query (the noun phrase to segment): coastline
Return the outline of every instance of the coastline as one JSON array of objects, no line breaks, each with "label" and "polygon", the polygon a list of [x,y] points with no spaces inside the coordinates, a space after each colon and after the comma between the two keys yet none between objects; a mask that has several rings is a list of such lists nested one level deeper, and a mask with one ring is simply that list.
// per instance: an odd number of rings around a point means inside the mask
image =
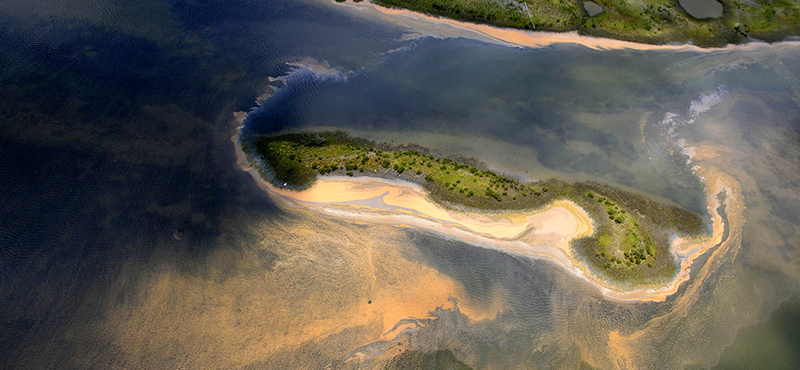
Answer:
[{"label": "coastline", "polygon": [[[477,24],[433,16],[418,12],[404,9],[387,8],[367,1],[356,3],[351,2],[337,3],[331,0],[330,3],[343,8],[348,8],[373,15],[388,21],[420,32],[416,36],[453,37],[463,37],[496,43],[508,46],[540,48],[561,44],[577,44],[595,50],[637,50],[713,52],[723,50],[742,50],[774,45],[766,42],[756,40],[742,44],[729,44],[723,47],[706,48],[691,44],[649,44],[606,38],[579,35],[577,31],[565,32],[553,32],[533,31],[508,28],[503,28],[481,24]],[[784,40],[773,44],[788,44],[799,45],[800,41]],[[414,38],[412,34],[407,38]]]},{"label": "coastline", "polygon": [[713,224],[713,235],[705,240],[675,239],[669,248],[681,267],[674,278],[662,286],[635,288],[631,290],[619,290],[593,274],[583,262],[573,256],[569,242],[574,238],[589,235],[593,232],[593,223],[583,209],[570,201],[556,201],[542,209],[529,212],[516,212],[474,215],[447,210],[429,200],[421,186],[409,182],[366,177],[323,177],[310,189],[299,192],[275,188],[263,179],[256,168],[251,166],[240,146],[239,136],[243,111],[235,115],[240,125],[232,139],[236,148],[237,164],[252,176],[263,189],[281,206],[296,209],[309,209],[320,213],[364,223],[389,225],[419,229],[474,245],[520,256],[547,260],[560,265],[567,271],[596,287],[608,300],[625,301],[659,302],[676,293],[681,284],[689,280],[692,264],[697,258],[713,248],[721,249],[727,221],[716,211],[720,204],[718,197],[721,192],[728,194],[724,201],[727,207],[730,199],[735,199],[735,191],[724,176],[707,171],[706,202]]}]

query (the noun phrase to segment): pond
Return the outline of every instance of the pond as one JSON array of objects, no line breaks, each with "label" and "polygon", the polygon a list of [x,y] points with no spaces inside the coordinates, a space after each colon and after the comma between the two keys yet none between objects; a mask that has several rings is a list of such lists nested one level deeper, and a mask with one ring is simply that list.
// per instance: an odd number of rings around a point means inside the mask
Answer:
[{"label": "pond", "polygon": [[688,14],[697,19],[719,18],[723,12],[723,5],[716,0],[678,0],[681,6]]}]

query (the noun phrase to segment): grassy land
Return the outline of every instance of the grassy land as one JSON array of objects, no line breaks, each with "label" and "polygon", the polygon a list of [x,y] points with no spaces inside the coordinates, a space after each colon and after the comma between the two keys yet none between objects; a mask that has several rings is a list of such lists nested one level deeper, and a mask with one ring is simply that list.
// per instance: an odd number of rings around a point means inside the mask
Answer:
[{"label": "grassy land", "polygon": [[640,195],[597,183],[569,183],[554,179],[532,183],[523,183],[489,170],[474,161],[449,159],[434,155],[422,148],[394,147],[348,136],[342,132],[300,133],[275,136],[255,136],[243,140],[243,149],[251,156],[255,155],[262,159],[268,170],[265,177],[276,186],[299,190],[312,186],[319,175],[334,174],[350,176],[376,176],[390,178],[400,178],[421,184],[429,193],[433,200],[450,208],[467,208],[474,211],[536,209],[559,199],[568,199],[582,206],[594,220],[596,231],[594,235],[574,241],[572,245],[593,270],[618,283],[653,284],[669,279],[677,272],[677,266],[670,253],[667,232],[696,235],[703,233],[703,223],[701,217],[682,208],[658,202]]},{"label": "grassy land", "polygon": [[718,19],[695,19],[680,6],[678,0],[595,0],[605,11],[591,18],[582,7],[584,0],[372,0],[377,4],[389,7],[405,8],[430,14],[469,22],[489,24],[502,27],[551,31],[577,31],[581,34],[645,43],[660,44],[675,42],[690,42],[702,46],[723,46],[729,43],[741,43],[749,37],[769,41],[777,41],[791,35],[800,35],[800,2],[789,0],[719,0],[723,5],[723,15]]}]

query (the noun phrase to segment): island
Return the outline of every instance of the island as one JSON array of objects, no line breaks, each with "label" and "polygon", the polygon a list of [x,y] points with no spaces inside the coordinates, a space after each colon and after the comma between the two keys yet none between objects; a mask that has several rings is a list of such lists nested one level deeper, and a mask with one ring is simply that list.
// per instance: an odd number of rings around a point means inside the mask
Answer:
[{"label": "island", "polygon": [[[590,233],[575,233],[576,237],[569,241],[569,253],[594,276],[614,287],[622,289],[658,286],[673,280],[682,268],[669,248],[675,236],[700,239],[708,236],[709,228],[702,216],[675,205],[653,199],[647,196],[596,182],[569,182],[557,179],[525,182],[492,171],[475,159],[445,157],[420,146],[379,143],[337,132],[304,132],[275,135],[254,135],[241,138],[242,151],[267,182],[280,191],[300,193],[312,188],[320,177],[362,178],[367,177],[404,181],[419,185],[428,199],[446,209],[468,214],[489,215],[498,213],[527,211],[531,214],[555,209],[553,205],[577,212],[584,212],[591,221]],[[521,235],[526,230],[515,225],[493,225],[506,228],[502,237]],[[328,183],[325,189],[315,189],[324,194],[334,194],[343,190],[342,183]],[[387,192],[385,187],[371,190],[371,197]]]},{"label": "island", "polygon": [[741,44],[755,39],[773,42],[800,35],[800,3],[791,1],[753,0],[645,0],[628,1],[606,0],[587,1],[579,0],[371,0],[375,4],[386,7],[405,9],[466,22],[508,28],[555,32],[565,32],[574,31],[581,35],[600,37],[649,44],[691,43],[703,47],[720,47],[730,44]]}]

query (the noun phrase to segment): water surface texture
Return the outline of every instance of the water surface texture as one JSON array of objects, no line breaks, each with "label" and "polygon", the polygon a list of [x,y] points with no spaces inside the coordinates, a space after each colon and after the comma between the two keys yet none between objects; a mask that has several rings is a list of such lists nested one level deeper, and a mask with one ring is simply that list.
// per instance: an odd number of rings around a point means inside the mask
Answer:
[{"label": "water surface texture", "polygon": [[[800,285],[800,49],[793,43],[710,50],[598,51],[570,43],[532,49],[459,38],[423,37],[380,16],[324,1],[150,1],[12,0],[0,3],[0,367],[13,369],[80,368],[414,369],[419,368],[527,369],[536,368],[662,369],[797,368],[800,364],[798,289]],[[247,134],[296,129],[342,129],[378,140],[422,144],[445,155],[475,157],[494,169],[521,179],[556,178],[601,181],[706,213],[704,174],[725,174],[745,207],[727,213],[738,221],[726,233],[731,242],[695,261],[690,280],[663,302],[618,302],[548,261],[520,257],[410,228],[348,221],[304,209],[284,207],[236,164],[236,111],[249,111],[242,131]]]}]

